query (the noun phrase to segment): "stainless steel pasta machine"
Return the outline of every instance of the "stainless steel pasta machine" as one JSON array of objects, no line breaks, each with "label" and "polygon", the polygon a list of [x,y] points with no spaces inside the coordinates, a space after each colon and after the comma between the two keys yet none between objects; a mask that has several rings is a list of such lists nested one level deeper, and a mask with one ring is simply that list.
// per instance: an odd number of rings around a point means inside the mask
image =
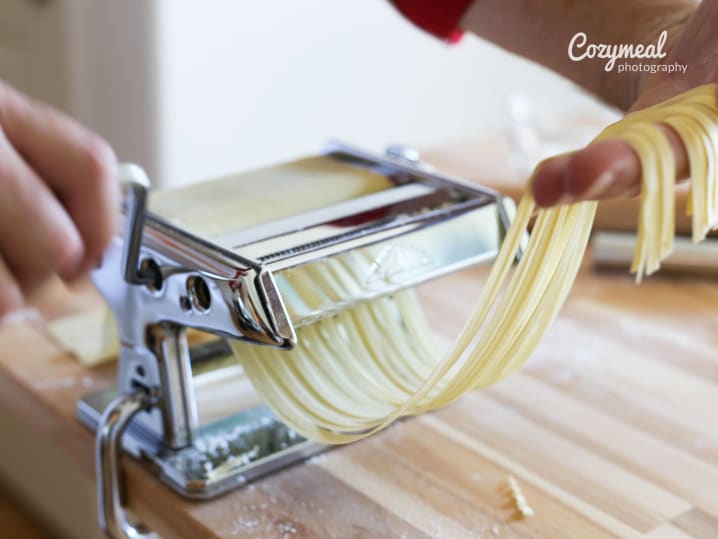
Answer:
[{"label": "stainless steel pasta machine", "polygon": [[[187,497],[202,499],[218,495],[262,475],[315,454],[324,448],[293,433],[260,404],[216,418],[202,412],[201,378],[226,372],[229,351],[225,338],[290,350],[296,341],[295,329],[360,303],[474,264],[492,261],[496,254],[513,212],[513,203],[495,192],[439,173],[421,163],[415,152],[393,146],[381,157],[333,142],[318,156],[203,184],[203,190],[186,192],[184,197],[158,209],[147,203],[149,182],[139,166],[122,166],[120,175],[125,188],[123,235],[115,238],[92,277],[114,313],[118,325],[121,344],[116,388],[89,394],[78,403],[77,417],[97,434],[98,503],[101,526],[111,537],[150,537],[154,534],[129,522],[121,503],[119,456],[123,450],[143,462],[174,490]],[[359,249],[371,258],[371,271],[352,295],[327,297],[319,306],[291,302],[293,269],[324,261]],[[232,208],[246,193],[262,189],[270,194],[247,223],[237,208],[218,230],[204,225],[216,207]],[[304,198],[309,201],[332,189],[339,177],[356,187],[368,182],[380,186],[367,192],[353,187],[321,207],[293,210],[290,198],[301,192],[299,178],[310,179]],[[220,337],[190,347],[186,332],[188,327]],[[280,209],[270,221],[263,218],[263,208]],[[192,224],[191,209],[200,205],[205,209]]]}]

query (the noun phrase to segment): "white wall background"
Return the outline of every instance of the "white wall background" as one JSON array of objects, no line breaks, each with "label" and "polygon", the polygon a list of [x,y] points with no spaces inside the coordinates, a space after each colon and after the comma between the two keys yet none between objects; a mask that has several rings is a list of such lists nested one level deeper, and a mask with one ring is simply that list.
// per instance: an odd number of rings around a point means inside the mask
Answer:
[{"label": "white wall background", "polygon": [[7,77],[33,94],[56,103],[105,135],[115,146],[122,159],[141,162],[161,184],[184,183],[316,151],[332,136],[376,150],[393,141],[422,147],[501,129],[504,120],[506,95],[515,90],[529,91],[541,103],[558,111],[594,106],[572,86],[542,69],[468,35],[458,46],[449,46],[424,34],[405,21],[385,0],[209,0],[200,2],[195,0],[0,0],[0,38],[0,77]]}]

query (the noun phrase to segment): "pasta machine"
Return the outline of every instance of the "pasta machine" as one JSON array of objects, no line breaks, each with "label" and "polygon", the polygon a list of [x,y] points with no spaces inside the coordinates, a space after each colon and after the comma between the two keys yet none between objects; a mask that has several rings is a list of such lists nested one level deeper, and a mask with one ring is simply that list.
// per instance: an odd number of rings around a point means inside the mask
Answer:
[{"label": "pasta machine", "polygon": [[[176,492],[193,499],[207,499],[323,450],[321,445],[305,440],[285,426],[261,402],[214,417],[204,409],[203,381],[236,373],[225,338],[290,350],[296,341],[295,329],[363,302],[477,263],[490,262],[495,257],[514,210],[512,202],[493,191],[437,173],[419,161],[416,152],[393,146],[381,157],[334,142],[317,156],[168,192],[148,192],[149,182],[141,168],[129,164],[119,168],[124,190],[122,234],[114,239],[92,279],[113,311],[119,329],[120,347],[117,387],[87,395],[77,405],[78,420],[97,433],[96,452],[100,526],[112,537],[151,537],[151,532],[130,523],[122,506],[119,457],[122,450],[143,462]],[[371,258],[372,268],[352,294],[326,296],[311,304],[296,301],[292,288],[292,271],[358,250]],[[198,335],[212,338],[188,339],[187,330],[203,332]]]}]

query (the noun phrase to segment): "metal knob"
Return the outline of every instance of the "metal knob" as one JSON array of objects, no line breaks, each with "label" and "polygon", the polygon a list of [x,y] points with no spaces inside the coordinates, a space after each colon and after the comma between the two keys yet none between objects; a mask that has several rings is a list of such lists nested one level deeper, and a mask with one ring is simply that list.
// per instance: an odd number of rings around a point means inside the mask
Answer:
[{"label": "metal knob", "polygon": [[418,165],[420,162],[420,155],[417,149],[397,144],[393,144],[386,147],[385,152],[386,156],[393,159],[406,162],[412,165]]}]

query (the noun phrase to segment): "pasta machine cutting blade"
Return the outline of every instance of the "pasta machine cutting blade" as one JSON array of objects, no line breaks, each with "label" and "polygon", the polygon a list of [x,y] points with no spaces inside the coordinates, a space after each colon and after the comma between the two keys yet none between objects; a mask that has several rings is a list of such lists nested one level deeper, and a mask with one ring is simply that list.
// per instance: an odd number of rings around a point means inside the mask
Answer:
[{"label": "pasta machine cutting blade", "polygon": [[[117,319],[121,344],[116,388],[88,395],[78,403],[77,418],[97,433],[98,499],[101,525],[111,537],[152,535],[129,523],[120,502],[118,456],[123,450],[142,460],[178,493],[191,498],[209,498],[323,450],[323,446],[300,438],[260,404],[219,416],[203,411],[202,379],[235,375],[237,367],[226,367],[229,350],[223,341],[212,340],[190,347],[187,328],[224,338],[291,350],[296,340],[295,329],[358,304],[474,264],[489,262],[495,257],[513,212],[513,203],[496,192],[437,173],[420,162],[415,152],[391,146],[384,156],[377,156],[334,142],[318,156],[168,192],[147,192],[149,183],[142,169],[131,164],[121,167],[121,180],[125,186],[124,233],[113,241],[92,277]],[[371,259],[371,268],[351,293],[327,295],[310,304],[293,295],[293,269],[323,262],[355,252]]]}]

